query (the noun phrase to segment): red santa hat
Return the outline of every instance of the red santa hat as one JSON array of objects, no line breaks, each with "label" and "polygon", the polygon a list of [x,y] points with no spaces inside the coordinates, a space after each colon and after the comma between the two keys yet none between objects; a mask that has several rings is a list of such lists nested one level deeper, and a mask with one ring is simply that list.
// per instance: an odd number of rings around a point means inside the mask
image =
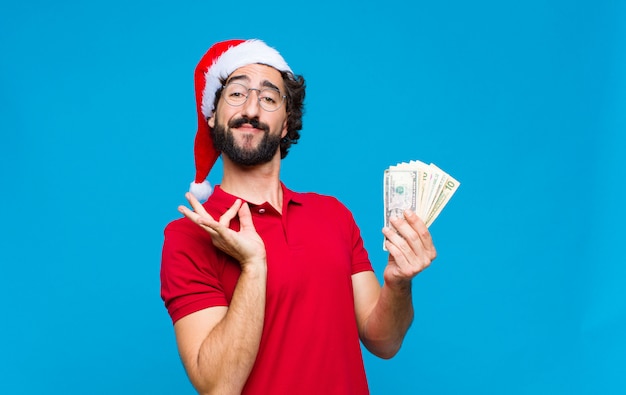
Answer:
[{"label": "red santa hat", "polygon": [[198,117],[198,130],[195,138],[194,151],[196,170],[196,176],[190,187],[190,191],[198,200],[206,200],[213,190],[206,179],[210,171],[220,154],[213,145],[207,120],[213,115],[213,107],[216,93],[226,78],[238,68],[255,63],[264,64],[275,68],[280,71],[292,71],[280,54],[275,49],[270,47],[261,40],[252,39],[250,40],[228,40],[214,44],[201,59],[196,68],[194,76],[197,113]]}]

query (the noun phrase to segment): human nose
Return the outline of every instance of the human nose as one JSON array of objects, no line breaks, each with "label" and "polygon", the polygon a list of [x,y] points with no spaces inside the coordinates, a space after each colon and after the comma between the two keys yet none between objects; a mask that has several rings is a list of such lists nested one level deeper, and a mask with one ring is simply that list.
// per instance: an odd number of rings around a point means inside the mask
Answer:
[{"label": "human nose", "polygon": [[[250,118],[257,116],[259,112],[260,106],[259,100],[260,90],[256,89],[248,89],[248,95],[247,99],[244,104],[242,110],[242,115],[246,116]],[[256,96],[253,96],[253,90],[256,94]]]}]

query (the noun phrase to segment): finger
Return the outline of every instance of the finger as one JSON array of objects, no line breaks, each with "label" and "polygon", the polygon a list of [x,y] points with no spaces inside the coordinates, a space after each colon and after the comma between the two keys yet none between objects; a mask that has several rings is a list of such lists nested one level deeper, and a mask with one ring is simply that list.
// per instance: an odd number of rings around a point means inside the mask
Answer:
[{"label": "finger", "polygon": [[[397,259],[396,258],[397,255],[402,253],[399,250],[387,237],[384,242],[386,250],[387,250],[390,256],[390,260],[392,257],[396,265],[398,265],[399,264]],[[403,259],[403,255],[399,258]]]},{"label": "finger", "polygon": [[202,216],[204,215],[208,215],[208,214],[200,202],[196,199],[194,195],[189,192],[188,191],[185,195],[186,198],[192,207],[195,212]]},{"label": "finger", "polygon": [[411,227],[417,234],[423,248],[430,260],[434,260],[436,257],[436,252],[432,238],[427,226],[420,217],[410,210],[406,210],[404,214],[407,222]]},{"label": "finger", "polygon": [[428,244],[432,244],[432,240],[430,239],[430,235],[426,226],[422,220],[416,214],[409,210],[406,210],[403,217],[390,219],[390,222],[398,232],[408,243],[417,248],[427,248]]},{"label": "finger", "polygon": [[395,243],[406,253],[408,249],[412,249],[417,253],[423,249],[422,242],[417,230],[413,227],[415,226],[419,227],[419,224],[415,225],[414,221],[422,221],[417,218],[411,218],[413,224],[408,222],[408,220],[403,217],[390,219],[390,223],[396,231],[404,245],[402,247],[400,242]]},{"label": "finger", "polygon": [[398,256],[402,259],[404,259],[404,256],[400,256],[398,254],[401,254],[401,250],[396,245],[403,240],[401,236],[393,229],[388,227],[384,227],[382,231],[385,237],[385,246],[388,252],[395,258]]},{"label": "finger", "polygon": [[385,246],[389,253],[388,269],[392,270],[388,273],[393,273],[393,276],[399,279],[409,279],[414,277],[427,267],[429,266],[432,260],[428,256],[422,248],[420,243],[417,243],[419,247],[413,246],[393,229],[385,228],[383,231],[386,237]]},{"label": "finger", "polygon": [[425,244],[432,243],[432,239],[427,227],[423,220],[411,210],[406,210],[404,214],[406,221],[418,234],[420,238]]},{"label": "finger", "polygon": [[197,223],[200,224],[198,221],[204,218],[209,218],[213,220],[212,216],[206,212],[202,204],[198,201],[194,195],[188,192],[184,195],[192,207],[193,211],[196,215],[187,215],[192,212],[192,211],[187,208],[183,206],[179,206],[179,211],[183,212],[187,217],[193,220]]},{"label": "finger", "polygon": [[393,225],[396,232],[392,231],[387,233],[389,240],[397,249],[400,253],[392,255],[399,267],[419,267],[428,266],[432,260],[436,258],[436,252],[429,232],[423,221],[414,213],[409,211],[405,213],[406,219],[400,218],[391,220],[391,224]]},{"label": "finger", "polygon": [[386,239],[385,243],[388,251],[394,259],[396,265],[402,268],[408,267],[415,254],[412,249],[403,236],[394,229],[389,227],[382,228]]},{"label": "finger", "polygon": [[204,208],[202,204],[196,199],[194,195],[189,192],[185,193],[185,197],[193,208],[193,211],[186,207],[181,205],[178,209],[180,212],[195,223],[211,233],[212,235],[216,232],[212,229],[214,229],[217,222],[213,218]]},{"label": "finger", "polygon": [[178,207],[178,211],[186,217],[204,229],[212,235],[212,236],[216,234],[215,230],[213,229],[217,223],[207,213],[207,217],[204,217],[186,207],[182,205]]},{"label": "finger", "polygon": [[251,212],[248,204],[247,203],[243,203],[239,209],[238,212],[239,217],[240,221],[241,229],[250,229],[255,230],[254,224],[253,224]]},{"label": "finger", "polygon": [[402,240],[402,236],[400,235],[396,229],[390,226],[391,227],[384,227],[382,230],[386,240],[387,241],[395,245],[398,241]]},{"label": "finger", "polygon": [[196,223],[197,223],[198,219],[201,216],[195,212],[191,210],[188,207],[181,205],[178,207],[178,211],[186,217]]},{"label": "finger", "polygon": [[243,202],[241,199],[236,199],[232,206],[220,217],[219,222],[222,225],[226,227],[230,226],[230,221],[236,216]]}]

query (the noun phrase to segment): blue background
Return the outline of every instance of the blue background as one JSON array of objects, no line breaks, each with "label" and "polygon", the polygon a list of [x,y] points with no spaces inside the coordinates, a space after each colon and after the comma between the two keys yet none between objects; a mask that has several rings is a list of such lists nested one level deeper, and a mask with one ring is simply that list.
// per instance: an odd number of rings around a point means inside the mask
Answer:
[{"label": "blue background", "polygon": [[[460,188],[431,228],[440,257],[414,281],[415,321],[399,354],[389,362],[364,354],[372,394],[626,394],[626,271],[623,247],[626,105],[626,4],[622,1],[582,1],[536,0],[510,2],[478,0],[344,2],[320,0],[307,5],[281,2],[242,2],[80,1],[22,1],[0,5],[0,90],[1,258],[0,394],[193,394],[177,355],[171,323],[159,297],[160,252],[164,225],[179,216],[176,210],[193,176],[193,141],[196,125],[192,74],[196,63],[213,41],[257,37],[276,47],[308,84],[303,136],[283,163],[282,179],[291,189],[336,195],[353,211],[379,276],[387,259],[382,249],[382,173],[387,166],[412,159],[433,162],[462,182]],[[219,160],[210,180],[218,184],[222,169]]]}]

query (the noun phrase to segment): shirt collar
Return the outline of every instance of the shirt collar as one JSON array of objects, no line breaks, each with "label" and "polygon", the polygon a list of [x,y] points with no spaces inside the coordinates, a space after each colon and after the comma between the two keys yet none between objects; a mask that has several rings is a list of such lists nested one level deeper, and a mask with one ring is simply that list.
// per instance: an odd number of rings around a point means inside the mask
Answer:
[{"label": "shirt collar", "polygon": [[[216,185],[213,192],[208,199],[207,202],[213,206],[222,209],[225,211],[232,206],[238,197],[230,194],[221,189],[220,185]],[[293,203],[299,205],[303,203],[302,194],[293,191],[289,189],[281,182],[281,186],[283,191],[283,208],[286,208],[288,204]]]}]

